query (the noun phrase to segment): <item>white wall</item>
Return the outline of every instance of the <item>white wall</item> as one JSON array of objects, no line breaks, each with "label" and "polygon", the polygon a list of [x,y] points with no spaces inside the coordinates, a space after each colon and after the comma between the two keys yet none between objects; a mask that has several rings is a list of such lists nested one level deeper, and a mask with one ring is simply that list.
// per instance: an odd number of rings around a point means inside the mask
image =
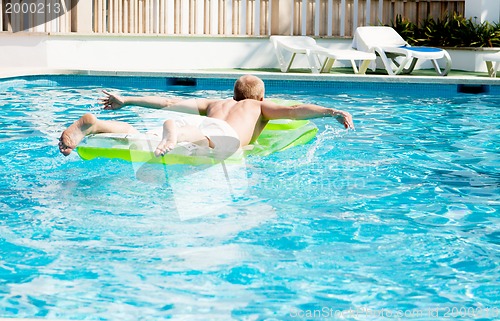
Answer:
[{"label": "white wall", "polygon": [[482,23],[488,21],[493,23],[500,22],[500,0],[465,0],[465,16],[468,18],[473,18],[478,23]]},{"label": "white wall", "polygon": [[[154,71],[239,68],[277,68],[278,64],[270,41],[265,37],[211,37],[201,36],[179,37],[108,35],[54,35],[19,33],[14,34],[0,33],[0,68],[33,68],[120,71]],[[318,40],[326,46],[333,48],[348,48],[351,40],[326,41]],[[306,67],[307,63],[304,58],[298,57],[294,63],[295,67]]]},{"label": "white wall", "polygon": [[[55,69],[121,71],[158,71],[243,68],[278,68],[278,64],[270,41],[265,37],[177,37],[106,35],[102,36],[90,35],[59,35],[8,33],[0,33],[0,71],[13,68],[30,69],[42,68]],[[450,51],[453,62],[452,69],[487,72],[480,55],[473,58],[466,53],[457,54]],[[318,43],[329,48],[350,48],[351,39],[318,39]],[[307,61],[299,56],[294,63],[294,67],[307,67]],[[422,68],[432,68],[429,63]]]},{"label": "white wall", "polygon": [[15,68],[20,66],[26,68],[42,68],[47,67],[47,42],[48,36],[44,35],[28,35],[19,37],[15,34],[4,33],[0,33],[0,68],[4,69],[7,68]]},{"label": "white wall", "polygon": [[47,44],[48,64],[52,68],[75,69],[108,70],[158,71],[190,69],[229,68],[248,68],[273,66],[274,54],[271,47],[260,39],[231,38],[185,37],[172,37],[104,36],[70,37],[56,36],[49,39]]},{"label": "white wall", "polygon": [[452,60],[452,69],[459,70],[470,71],[483,72],[487,73],[486,65],[483,58],[484,54],[489,54],[500,51],[500,48],[492,49],[490,50],[486,48],[483,50],[476,50],[472,49],[464,50],[458,49],[449,49],[448,51]]}]

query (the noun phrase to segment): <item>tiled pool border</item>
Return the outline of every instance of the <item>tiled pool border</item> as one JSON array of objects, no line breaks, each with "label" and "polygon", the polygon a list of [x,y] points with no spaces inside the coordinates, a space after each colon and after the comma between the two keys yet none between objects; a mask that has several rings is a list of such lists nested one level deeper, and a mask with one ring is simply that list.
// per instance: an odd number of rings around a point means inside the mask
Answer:
[{"label": "tiled pool border", "polygon": [[136,85],[141,88],[167,89],[176,86],[195,86],[200,89],[231,89],[236,78],[243,74],[251,73],[260,76],[265,82],[269,94],[273,89],[282,88],[288,84],[305,89],[324,89],[332,92],[357,90],[359,91],[376,89],[409,92],[407,91],[444,96],[453,95],[459,92],[500,94],[500,79],[477,77],[436,77],[414,76],[362,75],[335,75],[331,74],[325,75],[262,72],[246,70],[235,72],[212,72],[198,71],[176,72],[116,72],[94,71],[74,71],[50,72],[31,75],[23,75],[0,78],[0,82],[20,80],[43,81],[53,81],[60,85],[81,85],[87,83],[108,88],[123,85],[131,86]]}]

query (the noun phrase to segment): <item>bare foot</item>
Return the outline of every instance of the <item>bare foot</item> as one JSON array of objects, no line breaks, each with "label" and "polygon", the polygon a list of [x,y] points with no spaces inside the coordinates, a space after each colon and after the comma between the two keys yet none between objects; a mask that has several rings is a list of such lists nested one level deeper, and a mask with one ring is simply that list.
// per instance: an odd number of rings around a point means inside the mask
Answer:
[{"label": "bare foot", "polygon": [[63,155],[68,156],[76,147],[81,141],[84,137],[92,132],[92,126],[96,123],[97,119],[95,115],[88,113],[80,118],[67,128],[62,134],[59,140],[59,150]]},{"label": "bare foot", "polygon": [[171,151],[175,147],[176,143],[175,141],[167,139],[163,139],[159,144],[156,149],[154,153],[156,157],[163,156],[167,153]]}]

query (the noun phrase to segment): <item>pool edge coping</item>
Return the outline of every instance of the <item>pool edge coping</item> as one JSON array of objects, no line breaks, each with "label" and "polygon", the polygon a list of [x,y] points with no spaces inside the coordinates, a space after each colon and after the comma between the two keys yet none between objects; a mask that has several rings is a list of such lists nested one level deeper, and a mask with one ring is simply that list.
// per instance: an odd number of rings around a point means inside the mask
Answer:
[{"label": "pool edge coping", "polygon": [[428,76],[400,75],[394,76],[384,75],[334,74],[285,73],[268,71],[250,70],[219,71],[217,70],[176,70],[154,71],[108,71],[104,70],[52,69],[40,68],[42,69],[16,69],[0,71],[0,80],[19,77],[51,75],[77,75],[100,76],[139,77],[156,77],[205,78],[234,79],[245,74],[251,74],[256,75],[265,80],[313,81],[324,82],[347,82],[384,83],[417,84],[434,84],[479,85],[500,85],[500,78],[483,77],[473,76]]}]

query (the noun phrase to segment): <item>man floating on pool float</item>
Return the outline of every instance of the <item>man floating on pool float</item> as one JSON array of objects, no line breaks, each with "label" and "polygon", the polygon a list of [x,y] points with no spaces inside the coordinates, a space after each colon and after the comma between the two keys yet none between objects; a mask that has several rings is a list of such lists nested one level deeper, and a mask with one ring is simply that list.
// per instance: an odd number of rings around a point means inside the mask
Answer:
[{"label": "man floating on pool float", "polygon": [[[223,100],[219,99],[192,99],[149,97],[123,97],[103,91],[106,96],[100,99],[105,110],[116,110],[128,105],[132,105],[156,109],[163,109],[199,115],[178,120],[166,120],[163,125],[162,132],[162,139],[154,152],[156,156],[161,156],[173,149],[176,144],[182,142],[188,142],[203,146],[208,146],[215,149],[222,148],[228,148],[223,146],[228,140],[220,140],[221,137],[232,137],[242,148],[256,140],[269,120],[276,119],[306,119],[322,117],[334,117],[347,129],[354,129],[351,113],[311,104],[301,104],[293,106],[284,106],[264,99],[265,88],[262,79],[252,75],[243,75],[235,82],[233,98]],[[94,115],[89,113],[84,115],[67,128],[62,134],[59,140],[59,151],[66,156],[72,152],[86,135],[102,133],[139,134],[138,130],[129,124],[117,121],[100,120]],[[158,131],[150,133],[158,135]]]}]

